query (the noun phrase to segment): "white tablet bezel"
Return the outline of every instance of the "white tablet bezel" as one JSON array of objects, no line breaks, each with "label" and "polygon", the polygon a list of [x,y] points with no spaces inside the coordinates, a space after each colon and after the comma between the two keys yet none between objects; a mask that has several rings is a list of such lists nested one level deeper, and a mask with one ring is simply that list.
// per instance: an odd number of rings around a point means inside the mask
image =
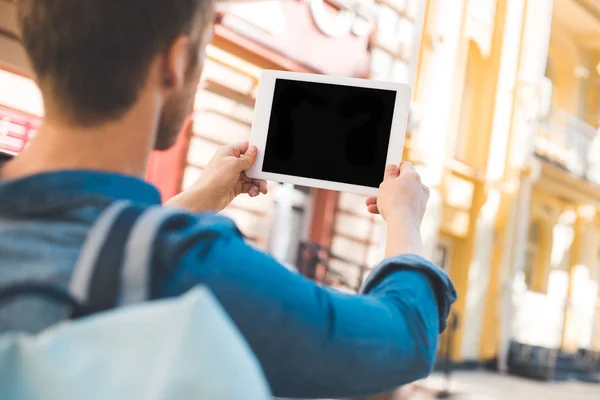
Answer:
[{"label": "white tablet bezel", "polygon": [[[399,83],[367,80],[363,79],[281,71],[264,70],[261,75],[255,107],[250,139],[250,144],[256,146],[259,150],[257,160],[254,166],[246,172],[248,177],[324,189],[357,193],[369,196],[377,196],[380,189],[370,187],[282,174],[267,172],[262,170],[270,120],[276,79],[282,79],[300,81],[325,83],[396,91],[396,100],[395,104],[386,164],[398,164],[402,161],[402,157],[410,106],[411,90],[408,85]],[[382,170],[382,181],[384,176]]]}]

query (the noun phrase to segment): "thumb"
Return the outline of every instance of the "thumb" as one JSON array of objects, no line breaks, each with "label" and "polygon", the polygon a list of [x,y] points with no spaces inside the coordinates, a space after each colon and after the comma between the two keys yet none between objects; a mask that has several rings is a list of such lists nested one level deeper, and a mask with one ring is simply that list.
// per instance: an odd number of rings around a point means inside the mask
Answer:
[{"label": "thumb", "polygon": [[386,167],[384,179],[387,180],[387,179],[396,178],[400,175],[400,171],[398,166],[391,164],[393,165],[389,165]]},{"label": "thumb", "polygon": [[248,169],[252,167],[254,164],[256,160],[257,154],[257,148],[254,146],[250,146],[248,149],[239,159],[240,166],[243,171]]}]

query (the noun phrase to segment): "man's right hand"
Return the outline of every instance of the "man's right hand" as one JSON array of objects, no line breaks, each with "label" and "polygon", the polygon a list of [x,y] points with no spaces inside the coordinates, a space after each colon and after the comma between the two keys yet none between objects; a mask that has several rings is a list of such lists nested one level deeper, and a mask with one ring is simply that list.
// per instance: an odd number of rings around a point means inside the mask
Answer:
[{"label": "man's right hand", "polygon": [[429,196],[429,189],[422,183],[419,175],[410,163],[404,162],[399,166],[391,165],[386,168],[384,181],[380,186],[380,193],[378,198],[368,198],[366,202],[369,212],[382,215],[387,224],[386,258],[401,254],[413,254],[422,255],[422,245],[420,229]]}]

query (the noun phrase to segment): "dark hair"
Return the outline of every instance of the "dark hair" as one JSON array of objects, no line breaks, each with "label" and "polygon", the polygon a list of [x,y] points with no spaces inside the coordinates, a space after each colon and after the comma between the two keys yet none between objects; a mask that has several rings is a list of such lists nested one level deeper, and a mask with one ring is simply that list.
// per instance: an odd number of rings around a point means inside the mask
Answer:
[{"label": "dark hair", "polygon": [[17,0],[22,39],[43,92],[49,93],[60,108],[65,110],[72,119],[81,124],[91,124],[119,117],[133,105],[147,78],[152,59],[160,51],[167,48],[180,34],[189,34],[196,23],[202,24],[202,34],[213,19],[213,0]]}]

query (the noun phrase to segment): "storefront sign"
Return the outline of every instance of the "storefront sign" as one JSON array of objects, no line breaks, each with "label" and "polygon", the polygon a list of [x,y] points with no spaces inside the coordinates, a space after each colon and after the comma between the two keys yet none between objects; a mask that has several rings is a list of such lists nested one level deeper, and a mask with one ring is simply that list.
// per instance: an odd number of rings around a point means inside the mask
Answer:
[{"label": "storefront sign", "polygon": [[354,0],[338,1],[340,10],[336,12],[326,5],[326,0],[309,0],[311,15],[317,27],[326,35],[332,37],[342,37],[351,34],[360,37],[367,37],[371,32],[374,26],[375,17],[375,13],[368,3],[363,0]]},{"label": "storefront sign", "polygon": [[16,155],[22,151],[36,134],[40,123],[39,119],[4,107],[0,107],[0,152]]},{"label": "storefront sign", "polygon": [[369,73],[370,54],[368,49],[370,33],[374,24],[374,15],[369,12],[369,2],[362,0],[299,0],[273,3],[260,1],[243,4],[232,3],[225,11],[220,23],[224,28],[252,41],[263,48],[273,51],[313,72],[342,76],[366,77]]}]

